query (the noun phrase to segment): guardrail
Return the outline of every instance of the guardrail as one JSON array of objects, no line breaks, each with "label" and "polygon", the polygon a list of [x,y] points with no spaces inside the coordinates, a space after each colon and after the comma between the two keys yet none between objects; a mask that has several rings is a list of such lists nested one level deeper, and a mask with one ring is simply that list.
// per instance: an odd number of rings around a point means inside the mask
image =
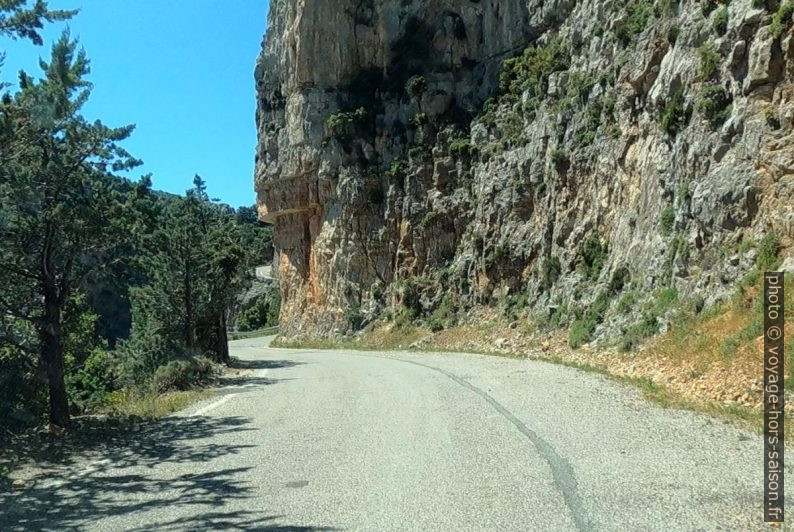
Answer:
[{"label": "guardrail", "polygon": [[229,340],[235,340],[248,339],[274,335],[278,333],[279,327],[275,325],[274,327],[270,327],[253,331],[239,332],[241,331],[228,331],[227,336]]}]

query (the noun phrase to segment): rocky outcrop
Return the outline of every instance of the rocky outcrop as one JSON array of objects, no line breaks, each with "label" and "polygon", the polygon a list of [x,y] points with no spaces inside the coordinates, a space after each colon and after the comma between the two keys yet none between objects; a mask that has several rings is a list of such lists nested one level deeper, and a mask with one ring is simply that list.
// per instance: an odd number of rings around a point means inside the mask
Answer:
[{"label": "rocky outcrop", "polygon": [[[240,317],[252,311],[250,310],[258,305],[267,308],[274,301],[278,301],[280,292],[277,279],[272,274],[272,269],[270,265],[257,267],[250,285],[245,292],[239,295],[229,313],[228,320],[228,329],[234,331],[239,331],[239,326],[238,321]],[[257,324],[263,327],[265,324]]]},{"label": "rocky outcrop", "polygon": [[498,304],[556,324],[580,324],[586,338],[619,336],[644,321],[663,321],[662,307],[648,302],[670,298],[672,291],[705,306],[725,297],[756,262],[755,243],[765,235],[777,235],[785,248],[791,242],[794,189],[794,40],[788,19],[776,7],[754,8],[755,2],[638,2],[506,0],[280,0],[272,3],[267,36],[255,71],[259,98],[256,185],[261,218],[274,224],[282,301],[282,334],[316,336],[342,333],[385,313],[442,317],[469,306]]}]

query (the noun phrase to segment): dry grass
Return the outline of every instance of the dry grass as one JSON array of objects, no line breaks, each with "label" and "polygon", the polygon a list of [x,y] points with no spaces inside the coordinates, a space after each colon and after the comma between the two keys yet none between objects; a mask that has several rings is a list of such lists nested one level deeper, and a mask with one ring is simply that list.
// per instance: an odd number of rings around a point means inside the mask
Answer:
[{"label": "dry grass", "polygon": [[[748,393],[752,398],[747,402],[761,406],[762,392],[758,385],[763,376],[763,344],[760,300],[761,292],[758,286],[750,286],[742,289],[731,301],[700,316],[685,316],[672,326],[669,332],[649,342],[643,350],[643,354],[651,358],[667,362],[676,381],[691,381],[711,394],[712,399],[721,400],[735,399],[729,394]],[[785,334],[790,340],[794,335],[794,283],[790,275],[786,280],[786,319]],[[794,354],[790,347],[787,351],[787,367],[790,378],[792,374]],[[787,377],[789,387],[794,382]]]},{"label": "dry grass", "polygon": [[184,409],[196,402],[213,396],[214,392],[204,389],[168,392],[162,394],[144,393],[128,390],[117,392],[111,395],[106,408],[106,413],[123,417],[131,417],[146,420],[159,419]]}]

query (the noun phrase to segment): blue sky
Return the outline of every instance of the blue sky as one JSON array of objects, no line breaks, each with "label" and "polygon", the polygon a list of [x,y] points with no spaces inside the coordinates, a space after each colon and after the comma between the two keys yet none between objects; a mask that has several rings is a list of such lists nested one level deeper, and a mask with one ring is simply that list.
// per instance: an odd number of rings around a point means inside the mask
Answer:
[{"label": "blue sky", "polygon": [[154,188],[181,194],[192,185],[193,174],[199,173],[207,182],[210,195],[234,206],[254,205],[253,178],[254,154],[256,140],[255,117],[254,67],[266,26],[268,0],[48,0],[51,8],[78,8],[81,13],[66,23],[56,23],[45,28],[45,47],[37,47],[26,41],[0,40],[0,49],[7,53],[0,75],[4,81],[16,82],[18,69],[39,75],[38,57],[48,58],[50,44],[67,27],[85,49],[91,63],[92,98],[83,110],[88,119],[98,118],[110,126],[136,124],[136,131],[123,145],[136,157],[145,162],[128,176],[134,178],[152,172]]}]

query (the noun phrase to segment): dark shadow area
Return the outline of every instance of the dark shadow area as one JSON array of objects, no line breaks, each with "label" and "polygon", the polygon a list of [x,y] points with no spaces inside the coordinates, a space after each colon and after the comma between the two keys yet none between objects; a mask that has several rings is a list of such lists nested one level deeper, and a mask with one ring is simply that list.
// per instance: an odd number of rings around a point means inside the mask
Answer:
[{"label": "dark shadow area", "polygon": [[307,363],[288,360],[247,360],[233,359],[231,367],[235,369],[272,369],[289,368],[301,365],[305,365]]},{"label": "dark shadow area", "polygon": [[225,392],[235,392],[244,391],[248,388],[271,385],[279,382],[293,380],[291,379],[281,379],[258,376],[253,373],[258,370],[269,370],[290,368],[306,364],[305,363],[286,360],[242,360],[234,358],[230,367],[237,370],[243,370],[239,375],[226,374],[218,378],[217,385],[223,388]]},{"label": "dark shadow area", "polygon": [[273,379],[265,377],[237,376],[225,376],[217,380],[217,386],[222,389],[223,393],[236,393],[248,391],[252,388],[271,385],[292,380],[294,379]]},{"label": "dark shadow area", "polygon": [[[50,442],[41,448],[28,450],[29,461],[41,467],[23,489],[13,490],[7,482],[0,488],[0,531],[85,529],[98,520],[112,517],[127,518],[114,523],[114,527],[126,529],[139,526],[141,530],[208,530],[221,528],[235,530],[316,530],[311,528],[291,527],[276,523],[277,516],[255,514],[248,511],[226,511],[227,508],[245,507],[253,489],[246,474],[251,467],[235,467],[235,459],[227,459],[255,446],[237,442],[253,441],[243,433],[256,431],[249,419],[240,417],[213,418],[202,417],[174,417],[142,425],[122,427],[114,434],[91,434],[94,438],[89,446],[87,436],[55,440],[42,435]],[[78,449],[90,451],[87,459],[74,451]],[[146,524],[141,512],[153,512],[146,517],[154,524]],[[185,473],[185,464],[196,464],[189,473]],[[222,457],[228,458],[212,466],[207,464]],[[218,509],[207,513],[207,507]]]},{"label": "dark shadow area", "polygon": [[7,465],[31,463],[44,468],[70,466],[82,452],[101,455],[112,460],[119,458],[123,455],[135,456],[139,460],[188,458],[181,442],[208,438],[230,432],[254,430],[243,426],[249,422],[244,418],[232,417],[213,420],[187,417],[172,417],[159,420],[142,421],[134,417],[86,417],[74,419],[69,433],[63,437],[56,437],[43,432],[30,432],[5,441],[0,454],[0,464]]},{"label": "dark shadow area", "polygon": [[150,530],[179,530],[202,531],[229,530],[254,531],[289,532],[316,532],[342,530],[338,528],[302,526],[288,526],[276,524],[276,520],[282,519],[283,516],[264,515],[260,513],[247,511],[238,511],[236,512],[210,512],[156,523],[143,527],[130,529],[130,532],[146,532]]}]

